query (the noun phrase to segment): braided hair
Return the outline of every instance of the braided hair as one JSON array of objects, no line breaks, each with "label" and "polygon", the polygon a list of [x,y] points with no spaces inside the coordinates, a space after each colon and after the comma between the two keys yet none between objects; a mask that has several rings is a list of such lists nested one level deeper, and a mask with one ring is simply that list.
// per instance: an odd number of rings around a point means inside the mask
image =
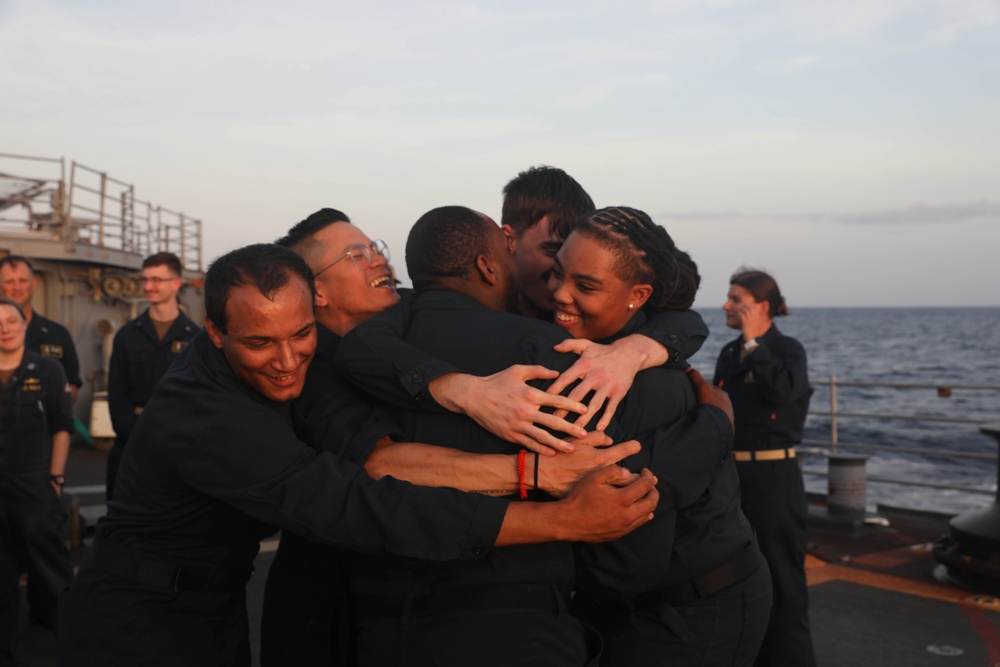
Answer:
[{"label": "braided hair", "polygon": [[645,212],[628,207],[616,206],[601,209],[578,223],[573,231],[596,241],[615,256],[615,271],[622,280],[636,284],[644,283],[653,286],[652,294],[643,307],[648,315],[668,310],[684,310],[691,307],[700,283],[700,277],[696,264],[687,253],[677,248],[673,240],[664,228],[654,223]]}]

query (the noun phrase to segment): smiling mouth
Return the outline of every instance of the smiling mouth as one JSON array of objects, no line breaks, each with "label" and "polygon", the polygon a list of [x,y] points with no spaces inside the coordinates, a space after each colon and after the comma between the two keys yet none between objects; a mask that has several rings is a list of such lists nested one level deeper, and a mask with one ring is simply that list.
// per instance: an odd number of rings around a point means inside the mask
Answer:
[{"label": "smiling mouth", "polygon": [[374,288],[394,287],[390,275],[384,274],[370,281],[369,285]]},{"label": "smiling mouth", "polygon": [[289,374],[279,376],[271,375],[266,375],[265,377],[274,384],[281,386],[286,386],[294,384],[297,380],[300,372],[299,368],[297,370]]},{"label": "smiling mouth", "polygon": [[557,310],[555,313],[555,319],[556,323],[565,325],[574,323],[580,320],[580,316],[575,314],[566,313],[566,312]]}]

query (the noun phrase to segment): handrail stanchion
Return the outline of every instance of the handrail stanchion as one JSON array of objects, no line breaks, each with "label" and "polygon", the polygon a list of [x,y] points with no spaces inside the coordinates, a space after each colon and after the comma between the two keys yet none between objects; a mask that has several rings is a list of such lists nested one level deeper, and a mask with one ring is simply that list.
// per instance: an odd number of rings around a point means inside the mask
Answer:
[{"label": "handrail stanchion", "polygon": [[837,394],[836,375],[830,375],[830,392],[831,414],[831,443],[832,453],[837,454],[838,436],[837,405]]}]

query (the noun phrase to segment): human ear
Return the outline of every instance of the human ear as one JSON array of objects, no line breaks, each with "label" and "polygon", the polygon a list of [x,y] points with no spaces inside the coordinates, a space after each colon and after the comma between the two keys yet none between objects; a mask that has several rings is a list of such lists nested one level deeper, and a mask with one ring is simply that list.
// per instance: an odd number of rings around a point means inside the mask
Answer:
[{"label": "human ear", "polygon": [[501,229],[506,239],[507,250],[511,254],[515,253],[517,245],[517,236],[511,225],[502,225]]},{"label": "human ear", "polygon": [[483,281],[492,286],[499,284],[500,280],[498,275],[489,259],[483,255],[478,255],[476,261],[476,268]]},{"label": "human ear", "polygon": [[206,317],[204,322],[206,331],[212,342],[218,349],[222,349],[222,333],[212,320]]},{"label": "human ear", "polygon": [[634,286],[633,286],[630,292],[629,303],[635,309],[640,309],[647,302],[651,295],[653,290],[651,285],[647,284],[639,284]]}]

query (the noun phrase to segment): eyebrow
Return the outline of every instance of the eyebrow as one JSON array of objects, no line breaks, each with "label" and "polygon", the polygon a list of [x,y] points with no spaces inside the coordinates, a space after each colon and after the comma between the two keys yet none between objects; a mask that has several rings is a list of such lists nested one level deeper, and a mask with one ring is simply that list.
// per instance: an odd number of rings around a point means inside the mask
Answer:
[{"label": "eyebrow", "polygon": [[[596,277],[588,274],[582,273],[574,273],[570,275],[575,279],[580,279],[596,283],[597,284],[603,285],[605,282]],[[554,258],[556,263],[561,270],[565,273],[565,270],[558,256]]]},{"label": "eyebrow", "polygon": [[[265,336],[250,335],[239,338],[239,340],[247,342],[267,342],[273,340],[273,337]],[[315,328],[316,324],[314,320],[294,333],[293,336],[297,336],[306,332],[310,329]]]}]

